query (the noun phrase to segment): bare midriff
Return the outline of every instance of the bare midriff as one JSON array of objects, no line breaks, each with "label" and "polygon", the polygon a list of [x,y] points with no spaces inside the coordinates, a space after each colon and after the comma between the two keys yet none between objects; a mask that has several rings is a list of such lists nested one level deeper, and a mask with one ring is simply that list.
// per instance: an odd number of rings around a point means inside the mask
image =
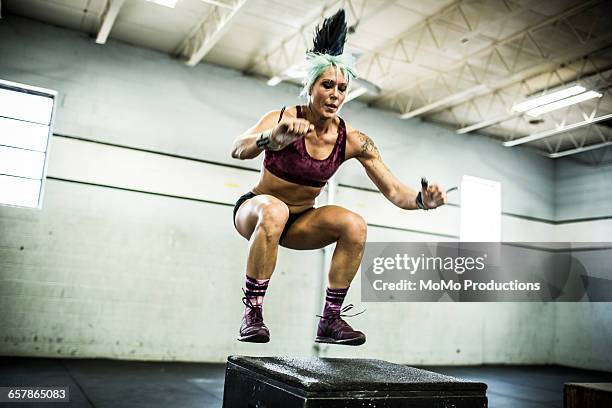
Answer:
[{"label": "bare midriff", "polygon": [[299,213],[314,206],[316,197],[320,194],[322,187],[314,187],[297,184],[284,180],[274,175],[262,166],[259,182],[251,189],[252,192],[259,195],[264,194],[273,196],[284,202],[288,206],[290,213]]}]

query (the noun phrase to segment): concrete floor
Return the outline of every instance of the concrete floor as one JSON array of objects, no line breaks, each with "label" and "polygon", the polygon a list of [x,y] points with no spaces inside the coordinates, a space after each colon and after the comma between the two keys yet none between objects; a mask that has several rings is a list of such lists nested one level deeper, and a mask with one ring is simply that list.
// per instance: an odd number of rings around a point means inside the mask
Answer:
[{"label": "concrete floor", "polygon": [[[223,394],[224,364],[139,362],[98,359],[59,359],[0,357],[0,386],[54,385],[70,387],[70,403],[45,403],[44,407],[85,407],[106,408],[175,407],[188,408],[221,407]],[[612,373],[576,369],[558,366],[486,366],[418,367],[441,373],[488,383],[489,408],[528,408],[563,407],[562,391],[564,382],[612,382]],[[42,404],[0,404],[12,408],[31,406],[40,408]]]}]

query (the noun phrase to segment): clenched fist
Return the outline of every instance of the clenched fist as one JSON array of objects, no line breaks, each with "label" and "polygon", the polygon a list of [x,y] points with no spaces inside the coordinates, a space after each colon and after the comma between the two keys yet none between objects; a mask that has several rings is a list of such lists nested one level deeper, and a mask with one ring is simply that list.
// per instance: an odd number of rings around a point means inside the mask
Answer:
[{"label": "clenched fist", "polygon": [[437,184],[429,185],[427,179],[423,177],[421,180],[421,194],[423,209],[434,209],[447,203],[447,198],[445,193]]},{"label": "clenched fist", "polygon": [[305,135],[314,129],[314,125],[304,119],[290,118],[283,119],[273,128],[269,137],[269,142],[267,146],[267,149],[276,151],[281,150],[297,139]]}]

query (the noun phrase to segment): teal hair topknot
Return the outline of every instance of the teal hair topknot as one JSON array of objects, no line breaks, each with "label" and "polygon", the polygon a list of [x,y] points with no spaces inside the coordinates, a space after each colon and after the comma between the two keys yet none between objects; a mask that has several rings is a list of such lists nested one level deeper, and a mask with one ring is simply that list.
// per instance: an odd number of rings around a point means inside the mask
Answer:
[{"label": "teal hair topknot", "polygon": [[325,70],[332,66],[340,69],[350,85],[351,80],[357,77],[356,71],[354,67],[355,63],[355,58],[349,54],[336,55],[322,54],[314,52],[308,52],[306,55],[306,60],[308,64],[308,71],[304,81],[304,86],[300,94],[303,98],[308,98],[312,86]]}]

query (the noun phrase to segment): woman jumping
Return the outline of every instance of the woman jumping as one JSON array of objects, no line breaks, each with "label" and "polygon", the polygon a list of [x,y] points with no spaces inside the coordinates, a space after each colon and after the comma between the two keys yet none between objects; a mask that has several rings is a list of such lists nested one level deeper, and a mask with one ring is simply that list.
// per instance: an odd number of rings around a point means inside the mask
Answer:
[{"label": "woman jumping", "polygon": [[316,342],[351,345],[359,345],[365,342],[365,334],[355,330],[342,319],[341,308],[349,287],[357,272],[362,258],[366,237],[367,224],[360,215],[336,205],[325,205],[314,209],[315,199],[342,163],[356,158],[382,194],[397,207],[408,210],[419,209],[433,209],[446,203],[446,197],[442,189],[423,180],[420,191],[409,188],[396,178],[385,165],[377,148],[370,137],[352,127],[336,114],[345,100],[350,81],[356,76],[353,66],[354,58],[342,54],[347,32],[344,11],[340,10],[317,27],[313,49],[306,54],[309,70],[302,93],[308,100],[307,105],[268,112],[256,124],[235,140],[231,157],[242,160],[255,158],[263,151],[265,155],[259,181],[251,190],[239,198],[234,207],[234,224],[238,232],[249,241],[245,286],[244,311],[239,340],[262,343],[270,341],[270,333],[263,321],[263,298],[275,267],[279,245],[296,250],[314,250],[336,243],[329,271],[325,305],[318,326]]}]

